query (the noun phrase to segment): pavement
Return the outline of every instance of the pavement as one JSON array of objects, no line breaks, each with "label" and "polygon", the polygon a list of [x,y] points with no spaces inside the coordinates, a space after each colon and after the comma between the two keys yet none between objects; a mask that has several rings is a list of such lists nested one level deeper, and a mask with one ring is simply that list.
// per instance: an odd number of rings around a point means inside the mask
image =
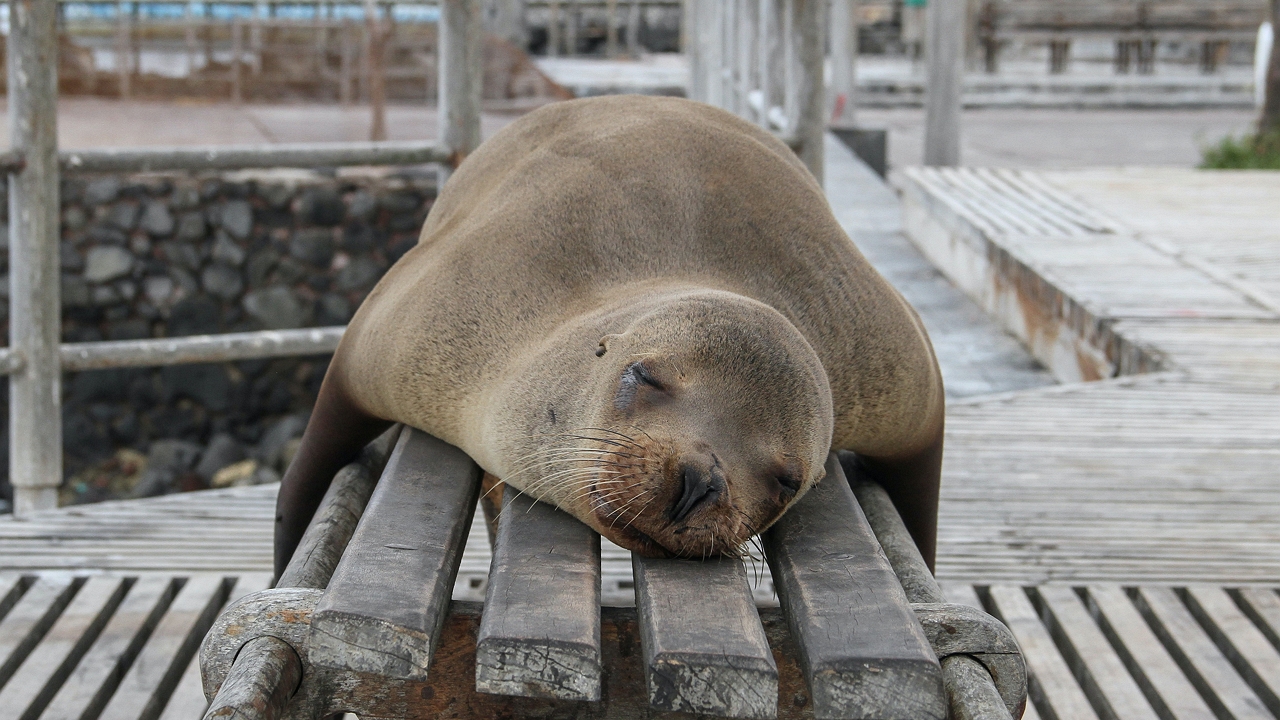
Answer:
[{"label": "pavement", "polygon": [[[1196,166],[1202,146],[1226,136],[1249,132],[1255,119],[1254,111],[1225,109],[1091,110],[1044,109],[976,109],[963,113],[962,163],[977,166],[1063,169],[1108,166]],[[96,98],[66,98],[59,102],[59,140],[64,148],[368,140],[372,114],[368,107],[312,104],[249,104],[238,106],[221,102],[122,101]],[[922,156],[923,112],[917,109],[862,109],[857,116],[859,126],[889,130],[889,161],[893,168],[919,164]],[[396,104],[388,107],[388,136],[395,141],[436,138],[436,108],[413,104]],[[487,137],[515,119],[517,114],[484,113],[481,133]],[[0,138],[0,147],[7,145],[7,138]]]}]

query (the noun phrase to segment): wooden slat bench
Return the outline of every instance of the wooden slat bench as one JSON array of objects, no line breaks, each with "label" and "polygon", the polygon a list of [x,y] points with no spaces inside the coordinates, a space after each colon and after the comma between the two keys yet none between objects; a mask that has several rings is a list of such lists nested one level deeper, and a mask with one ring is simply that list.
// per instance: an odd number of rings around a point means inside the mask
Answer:
[{"label": "wooden slat bench", "polygon": [[[1025,702],[1026,678],[1016,643],[1000,621],[965,606],[946,605],[882,489],[864,482],[851,486],[836,454],[828,460],[827,477],[763,537],[782,608],[757,610],[741,560],[690,561],[635,558],[636,608],[600,608],[600,537],[566,514],[506,491],[484,606],[449,601],[482,475],[466,454],[421,432],[406,429],[383,437],[339,474],[277,588],[244,597],[219,617],[200,650],[205,692],[213,700],[205,718],[319,718],[343,710],[364,718],[554,716],[639,718],[671,712],[746,718],[934,718],[955,717],[1018,717]],[[368,505],[358,520],[355,509],[365,497]]]}]

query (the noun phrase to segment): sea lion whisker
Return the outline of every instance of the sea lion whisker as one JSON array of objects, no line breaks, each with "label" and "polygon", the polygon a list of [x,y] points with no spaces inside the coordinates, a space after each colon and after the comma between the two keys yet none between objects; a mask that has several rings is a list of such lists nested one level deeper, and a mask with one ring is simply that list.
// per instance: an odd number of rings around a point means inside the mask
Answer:
[{"label": "sea lion whisker", "polygon": [[616,514],[611,514],[612,520],[610,524],[610,528],[614,527],[617,521],[622,518],[625,511],[628,507],[641,497],[643,497],[643,493],[637,495],[616,511]]},{"label": "sea lion whisker", "polygon": [[617,436],[629,442],[634,443],[636,442],[635,438],[615,430],[604,428],[587,426],[577,429],[583,431],[595,431],[602,432]]}]

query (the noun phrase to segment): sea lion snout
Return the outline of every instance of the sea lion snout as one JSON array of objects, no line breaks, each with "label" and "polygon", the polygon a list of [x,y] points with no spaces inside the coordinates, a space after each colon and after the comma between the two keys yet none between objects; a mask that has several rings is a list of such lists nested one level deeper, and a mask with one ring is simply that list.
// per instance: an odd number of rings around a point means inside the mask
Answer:
[{"label": "sea lion snout", "polygon": [[724,493],[726,483],[723,470],[714,454],[707,452],[688,453],[680,460],[679,467],[680,491],[670,513],[670,521],[678,523],[683,521],[700,508],[714,505]]}]

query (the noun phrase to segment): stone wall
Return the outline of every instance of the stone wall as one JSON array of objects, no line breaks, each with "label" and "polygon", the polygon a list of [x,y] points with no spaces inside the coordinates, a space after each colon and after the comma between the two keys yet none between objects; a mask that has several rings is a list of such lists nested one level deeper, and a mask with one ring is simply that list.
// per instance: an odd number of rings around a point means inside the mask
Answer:
[{"label": "stone wall", "polygon": [[[435,173],[426,174],[327,177],[310,173],[74,177],[63,180],[61,258],[64,343],[130,339],[344,324],[384,271],[412,246],[435,197]],[[274,480],[296,444],[329,359],[313,357],[84,372],[64,377],[64,504]],[[1,252],[0,321],[7,337],[7,252]],[[7,473],[7,426],[0,434],[0,473]],[[7,478],[0,480],[0,497],[10,498]]]}]

